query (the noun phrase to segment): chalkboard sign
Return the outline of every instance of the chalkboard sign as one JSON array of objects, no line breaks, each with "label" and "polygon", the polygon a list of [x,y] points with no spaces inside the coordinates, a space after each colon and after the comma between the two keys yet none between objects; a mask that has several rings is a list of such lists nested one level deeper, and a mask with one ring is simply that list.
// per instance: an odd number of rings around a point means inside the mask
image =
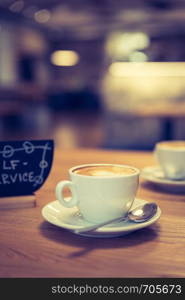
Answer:
[{"label": "chalkboard sign", "polygon": [[27,141],[22,141],[0,142],[0,197],[18,196],[27,195],[31,195],[42,186],[49,174],[52,165],[54,145],[53,140],[35,140],[30,141],[26,140]]}]

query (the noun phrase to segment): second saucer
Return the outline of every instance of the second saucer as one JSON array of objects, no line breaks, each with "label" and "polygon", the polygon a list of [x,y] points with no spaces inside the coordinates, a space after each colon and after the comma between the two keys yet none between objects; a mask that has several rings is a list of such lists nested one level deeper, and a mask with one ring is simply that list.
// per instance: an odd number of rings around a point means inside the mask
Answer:
[{"label": "second saucer", "polygon": [[185,190],[185,179],[183,180],[172,180],[165,177],[162,170],[161,170],[160,166],[147,166],[149,167],[145,167],[141,172],[141,173],[140,177],[147,181],[159,186],[161,188],[167,190],[171,192],[184,192]]}]

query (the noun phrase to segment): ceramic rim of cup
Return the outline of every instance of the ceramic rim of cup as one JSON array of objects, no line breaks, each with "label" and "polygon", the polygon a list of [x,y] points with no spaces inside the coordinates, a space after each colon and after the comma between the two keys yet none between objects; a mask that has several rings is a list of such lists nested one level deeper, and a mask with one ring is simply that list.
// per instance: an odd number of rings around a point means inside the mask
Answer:
[{"label": "ceramic rim of cup", "polygon": [[163,144],[167,143],[172,144],[176,142],[181,142],[185,143],[185,140],[174,140],[172,141],[163,141],[156,143],[155,150],[174,152],[185,152],[185,146],[181,148],[179,147],[180,148],[176,147],[178,148],[169,147],[164,145]]}]

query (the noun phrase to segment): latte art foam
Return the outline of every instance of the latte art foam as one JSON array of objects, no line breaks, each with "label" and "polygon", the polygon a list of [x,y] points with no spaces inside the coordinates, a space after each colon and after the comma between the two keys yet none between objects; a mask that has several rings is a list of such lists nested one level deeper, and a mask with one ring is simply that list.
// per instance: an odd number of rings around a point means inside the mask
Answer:
[{"label": "latte art foam", "polygon": [[104,177],[123,176],[132,175],[137,172],[132,168],[123,166],[124,167],[118,166],[89,166],[85,167],[79,168],[73,171],[73,172],[77,174],[89,176]]}]

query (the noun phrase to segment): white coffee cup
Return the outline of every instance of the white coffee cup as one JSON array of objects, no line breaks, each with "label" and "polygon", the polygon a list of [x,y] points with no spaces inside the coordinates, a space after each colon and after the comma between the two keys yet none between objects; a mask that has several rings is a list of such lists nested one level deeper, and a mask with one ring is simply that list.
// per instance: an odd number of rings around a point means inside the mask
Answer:
[{"label": "white coffee cup", "polygon": [[155,150],[156,157],[160,166],[164,173],[165,177],[171,179],[176,180],[180,180],[185,179],[185,141],[164,141],[162,142],[156,143]]},{"label": "white coffee cup", "polygon": [[[105,221],[109,219],[116,218],[125,215],[131,207],[136,195],[139,181],[139,169],[130,166],[113,164],[87,164],[85,165],[75,166],[69,170],[69,174],[71,181],[62,181],[57,184],[56,189],[56,197],[63,206],[68,207],[77,206],[79,209],[83,217],[88,221],[93,223],[97,223]],[[133,172],[130,174],[115,174],[106,176],[106,174],[95,176],[75,173],[77,170],[87,168],[96,168],[100,166],[114,168],[120,167],[129,172],[129,167]],[[68,202],[63,195],[63,188],[68,187],[72,195]]]}]

